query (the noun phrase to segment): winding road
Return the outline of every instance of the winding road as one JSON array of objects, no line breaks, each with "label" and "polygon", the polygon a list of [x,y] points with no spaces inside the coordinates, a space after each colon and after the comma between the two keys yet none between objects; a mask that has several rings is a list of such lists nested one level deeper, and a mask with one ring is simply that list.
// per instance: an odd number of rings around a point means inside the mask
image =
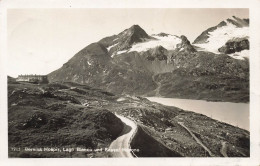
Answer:
[{"label": "winding road", "polygon": [[227,152],[227,147],[226,143],[228,143],[223,141],[221,144],[222,144],[222,148],[221,148],[220,152],[224,157],[228,157]]},{"label": "winding road", "polygon": [[114,114],[119,118],[120,118],[123,123],[124,123],[124,127],[120,135],[117,139],[112,142],[108,149],[111,153],[112,157],[126,157],[130,158],[133,157],[132,152],[131,154],[130,144],[131,140],[135,133],[137,129],[137,125],[132,121],[129,119],[124,117],[117,114]]}]

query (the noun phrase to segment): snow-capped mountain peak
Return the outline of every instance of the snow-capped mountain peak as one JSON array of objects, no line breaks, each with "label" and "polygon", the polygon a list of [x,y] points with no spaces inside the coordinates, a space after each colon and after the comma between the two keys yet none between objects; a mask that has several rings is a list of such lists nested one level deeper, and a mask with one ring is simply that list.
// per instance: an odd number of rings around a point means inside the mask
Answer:
[{"label": "snow-capped mountain peak", "polygon": [[[249,20],[247,19],[241,19],[237,17],[233,16],[233,18],[226,19],[226,20],[221,22],[221,23],[214,27],[212,27],[205,31],[199,36],[195,40],[193,44],[198,47],[199,52],[200,51],[205,51],[212,52],[216,54],[220,54],[220,48],[224,46],[229,42],[235,39],[243,39],[248,40],[249,36]],[[231,52],[233,53],[229,53],[230,56],[237,59],[243,59],[243,57],[248,57],[248,56],[239,52],[235,51]],[[237,55],[242,55],[240,56],[235,56]]]},{"label": "snow-capped mountain peak", "polygon": [[182,39],[180,37],[173,35],[161,32],[162,33],[149,35],[138,25],[134,25],[127,29],[126,29],[117,35],[112,35],[114,36],[107,37],[99,41],[99,43],[101,43],[106,47],[108,51],[112,58],[113,57],[123,53],[137,51],[135,52],[140,52],[147,51],[147,50],[161,46],[168,50],[172,50],[176,49],[177,45],[181,43]]},{"label": "snow-capped mountain peak", "polygon": [[127,29],[126,29],[117,35],[115,35],[108,37],[104,38],[98,42],[102,43],[105,47],[106,47],[108,51],[112,56],[116,54],[118,54],[118,52],[121,52],[127,50],[133,46],[134,44],[147,41],[152,39],[152,37],[147,34],[139,25],[134,25]]},{"label": "snow-capped mountain peak", "polygon": [[174,50],[176,48],[177,44],[181,43],[181,38],[173,35],[169,35],[170,34],[166,35],[150,35],[155,39],[151,39],[144,42],[134,44],[128,51],[129,52],[135,51],[140,52],[146,51],[152,48],[154,48],[160,46],[161,46],[167,49],[168,50]]}]

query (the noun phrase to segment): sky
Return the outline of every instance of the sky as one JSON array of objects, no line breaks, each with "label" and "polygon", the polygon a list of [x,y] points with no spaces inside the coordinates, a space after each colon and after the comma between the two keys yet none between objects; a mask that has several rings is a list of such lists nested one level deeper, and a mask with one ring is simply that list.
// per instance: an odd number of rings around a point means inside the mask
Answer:
[{"label": "sky", "polygon": [[173,8],[155,9],[134,8],[130,9],[105,9],[94,9],[8,9],[7,14],[7,38],[8,60],[8,69],[7,73],[9,76],[16,77],[20,74],[47,74],[59,68],[79,51],[91,43],[96,42],[105,37],[117,34],[135,24],[139,25],[149,34],[154,34],[163,32],[175,35],[185,35],[191,42],[205,30],[234,15],[241,18],[249,18],[249,9],[233,9],[226,8],[216,9],[212,8],[208,9],[177,9]]}]

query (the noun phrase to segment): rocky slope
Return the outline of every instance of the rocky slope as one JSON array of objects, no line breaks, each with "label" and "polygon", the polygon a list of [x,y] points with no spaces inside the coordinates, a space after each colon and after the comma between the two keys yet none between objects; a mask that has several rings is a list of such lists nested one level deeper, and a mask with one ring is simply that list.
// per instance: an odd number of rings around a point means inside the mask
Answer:
[{"label": "rocky slope", "polygon": [[218,49],[218,51],[222,53],[229,54],[237,52],[240,52],[244,50],[249,50],[249,40],[246,38],[236,38],[232,39],[226,42],[225,45]]},{"label": "rocky slope", "polygon": [[49,74],[50,81],[70,81],[85,84],[119,94],[126,94],[148,96],[156,96],[187,98],[224,101],[241,102],[249,102],[249,59],[243,57],[248,57],[249,42],[247,33],[249,21],[235,17],[222,22],[215,27],[210,28],[204,32],[195,40],[193,46],[185,36],[177,36],[164,33],[149,35],[139,26],[135,25],[118,34],[101,39],[99,42],[91,44],[79,52],[59,69]]}]

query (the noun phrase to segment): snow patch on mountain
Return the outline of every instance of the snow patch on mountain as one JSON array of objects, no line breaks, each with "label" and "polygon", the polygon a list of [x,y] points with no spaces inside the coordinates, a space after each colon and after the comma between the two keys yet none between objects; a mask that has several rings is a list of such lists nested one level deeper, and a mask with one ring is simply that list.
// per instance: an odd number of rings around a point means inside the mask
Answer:
[{"label": "snow patch on mountain", "polygon": [[117,45],[119,44],[117,43],[112,45],[106,48],[108,49],[106,50],[111,51],[109,50]]},{"label": "snow patch on mountain", "polygon": [[153,35],[152,37],[156,38],[154,39],[156,40],[150,40],[145,42],[134,44],[130,50],[128,51],[130,52],[134,51],[141,52],[146,51],[152,48],[154,48],[158,46],[161,46],[167,49],[168,50],[173,50],[175,49],[177,44],[181,43],[181,39],[178,37],[171,35],[165,36],[161,36]]},{"label": "snow patch on mountain", "polygon": [[128,52],[128,50],[121,50],[123,51],[118,51],[113,53],[111,56],[112,58],[116,55],[117,55]]},{"label": "snow patch on mountain", "polygon": [[112,40],[114,41],[119,39],[120,38],[116,38],[114,39]]},{"label": "snow patch on mountain", "polygon": [[178,43],[179,45],[182,41],[180,37],[172,35],[150,35],[154,38],[152,39],[145,39],[141,41],[143,42],[133,44],[131,48],[126,50],[122,50],[115,53],[112,57],[117,54],[121,54],[123,53],[136,51],[139,52],[143,52],[156,47],[161,46],[168,50],[172,50],[176,49]]},{"label": "snow patch on mountain", "polygon": [[240,28],[229,22],[225,22],[228,24],[225,26],[219,27],[215,30],[211,32],[209,32],[209,38],[208,38],[206,43],[200,44],[193,44],[196,46],[201,48],[201,50],[212,52],[216,54],[220,54],[221,53],[217,50],[221,47],[228,41],[234,38],[242,38],[249,37],[249,27],[242,27]]},{"label": "snow patch on mountain", "polygon": [[121,50],[123,51],[118,51],[117,54],[121,54],[129,51],[127,50]]},{"label": "snow patch on mountain", "polygon": [[249,59],[249,50],[243,50],[240,52],[238,52],[231,54],[228,55],[231,56],[231,57],[236,59],[243,60],[246,58],[247,59]]}]

